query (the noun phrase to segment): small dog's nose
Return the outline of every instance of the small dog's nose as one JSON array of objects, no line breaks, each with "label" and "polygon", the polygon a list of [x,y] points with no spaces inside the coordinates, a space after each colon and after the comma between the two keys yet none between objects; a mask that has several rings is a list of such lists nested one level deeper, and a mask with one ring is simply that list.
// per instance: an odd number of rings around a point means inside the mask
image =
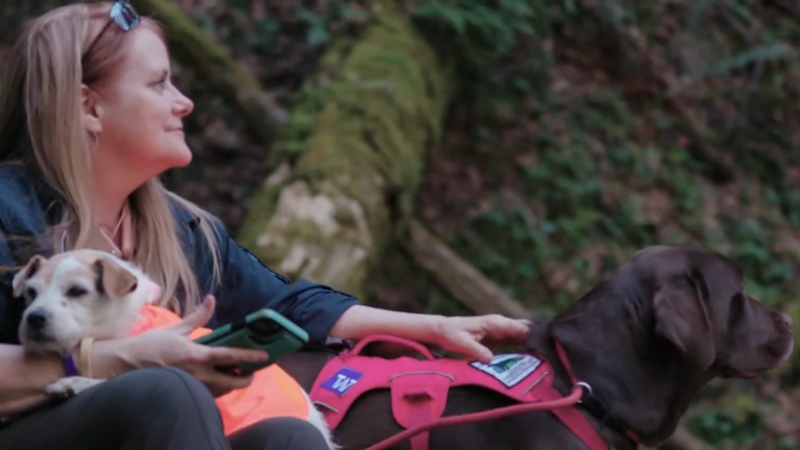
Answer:
[{"label": "small dog's nose", "polygon": [[46,324],[47,320],[46,314],[40,310],[35,310],[28,313],[26,319],[28,326],[33,330],[40,330],[44,328]]},{"label": "small dog's nose", "polygon": [[791,328],[793,324],[793,320],[790,316],[786,314],[782,314],[783,321],[786,326],[790,328]]}]

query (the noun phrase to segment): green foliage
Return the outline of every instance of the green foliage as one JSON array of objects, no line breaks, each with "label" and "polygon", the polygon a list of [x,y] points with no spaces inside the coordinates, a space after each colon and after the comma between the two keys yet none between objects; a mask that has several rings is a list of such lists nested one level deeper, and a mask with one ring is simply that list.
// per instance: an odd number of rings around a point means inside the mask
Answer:
[{"label": "green foliage", "polygon": [[[367,14],[364,8],[365,1],[336,0],[328,1],[319,0],[310,2],[296,1],[292,4],[280,5],[263,2],[262,10],[256,14],[256,2],[249,0],[230,0],[225,6],[202,11],[197,8],[190,12],[196,22],[208,33],[223,41],[233,53],[263,58],[267,62],[273,63],[277,60],[276,55],[288,54],[292,62],[297,56],[285,45],[290,44],[298,51],[306,52],[311,51],[320,52],[332,44],[334,36],[357,35],[367,20]],[[286,39],[287,34],[297,39],[290,41]]]},{"label": "green foliage", "polygon": [[275,43],[281,28],[281,23],[278,18],[271,15],[253,19],[249,10],[249,2],[236,1],[219,16],[208,14],[199,14],[195,16],[195,20],[203,29],[207,33],[214,35],[228,44],[233,52],[246,52],[250,51],[265,52]]},{"label": "green foliage", "polygon": [[737,394],[733,393],[724,398],[721,405],[717,407],[706,406],[698,410],[687,423],[688,429],[698,437],[708,442],[713,443],[715,448],[729,450],[747,448],[770,450],[787,450],[796,448],[794,440],[790,435],[774,438],[767,430],[766,416],[775,410],[775,405],[768,401],[761,401],[751,395],[741,393]]},{"label": "green foliage", "polygon": [[[537,149],[531,152],[534,162],[517,164],[518,190],[524,200],[524,205],[507,206],[498,197],[490,206],[471,217],[469,228],[452,239],[453,245],[475,262],[480,269],[499,282],[512,294],[545,312],[563,310],[587,286],[616,268],[618,263],[640,247],[657,243],[655,222],[639,214],[639,198],[631,196],[614,205],[605,204],[604,197],[613,191],[625,196],[625,180],[631,172],[641,174],[640,182],[656,187],[663,182],[648,166],[648,161],[662,156],[653,149],[642,148],[629,141],[628,134],[640,121],[613,90],[605,90],[577,104],[566,105],[556,96],[546,98],[528,113],[529,119],[540,124],[536,139],[523,147]],[[592,256],[583,252],[601,244],[605,250]],[[549,279],[556,272],[562,272],[562,281],[553,286]],[[683,157],[671,161],[665,158],[664,165],[683,165]],[[598,148],[616,148],[606,154]],[[699,175],[686,173],[695,182]],[[692,202],[692,194],[682,193]]]},{"label": "green foliage", "polygon": [[450,39],[466,50],[468,55],[475,51],[483,51],[492,55],[505,56],[517,46],[518,36],[533,36],[538,33],[531,23],[541,16],[540,23],[550,26],[548,21],[544,16],[543,5],[518,0],[490,1],[451,0],[447,1],[420,1],[415,11],[415,16],[420,19],[434,21],[446,26],[442,28],[456,32],[455,39]]},{"label": "green foliage", "polygon": [[[422,29],[460,58],[459,63],[474,70],[465,77],[465,91],[477,92],[475,119],[469,126],[474,148],[461,149],[462,156],[475,159],[489,185],[515,190],[524,201],[508,205],[506,191],[488,189],[489,200],[469,216],[466,229],[450,238],[453,244],[511,293],[538,305],[543,294],[550,298],[548,306],[560,309],[641,247],[658,243],[705,246],[726,253],[745,269],[749,290],[771,304],[783,304],[796,293],[790,279],[797,256],[778,244],[779,234],[800,223],[800,195],[784,169],[798,158],[786,149],[799,145],[795,118],[800,116],[800,88],[787,84],[787,76],[798,68],[796,52],[784,43],[799,36],[798,27],[787,26],[786,18],[758,11],[755,2],[692,2],[660,12],[646,2],[607,1],[593,11],[571,2],[418,0],[413,14]],[[658,43],[652,50],[677,59],[690,50],[700,53],[694,62],[674,69],[695,84],[687,89],[712,116],[705,146],[735,155],[741,180],[719,178],[717,162],[692,145],[692,133],[683,116],[661,105],[657,96],[643,109],[616,86],[602,84],[578,95],[552,89],[551,81],[563,76],[557,68],[559,42],[582,31],[596,34],[572,45],[603,42],[607,68],[641,58],[622,47],[622,53],[608,53],[615,28],[624,26],[634,27],[647,39]],[[522,141],[498,147],[508,115],[515,124],[534,123],[537,130]],[[545,79],[538,90],[522,95],[507,78],[508,73],[526,82]],[[722,202],[723,192],[737,185],[734,205]],[[664,39],[664,18],[677,26]],[[586,27],[587,20],[607,19],[605,26]],[[727,114],[730,118],[716,124],[713,115]],[[492,89],[492,81],[503,80],[503,90]],[[515,66],[521,57],[537,64]],[[515,163],[522,154],[530,163]],[[748,35],[749,28],[764,31]],[[660,206],[661,212],[647,211]]]},{"label": "green foliage", "polygon": [[332,24],[341,23],[357,23],[365,21],[367,15],[362,8],[353,6],[359,4],[346,0],[334,0],[329,2],[328,9],[324,14],[320,14],[308,9],[300,7],[295,10],[295,17],[302,23],[306,24],[307,28],[306,41],[309,46],[314,47],[323,46],[331,43],[333,38]]},{"label": "green foliage", "polygon": [[733,414],[728,412],[715,410],[708,410],[696,415],[690,424],[690,429],[697,435],[703,439],[724,445],[730,441],[751,446],[762,433],[764,425],[762,416],[752,411],[741,417],[737,417]]},{"label": "green foliage", "polygon": [[[552,28],[559,19],[546,0],[414,0],[412,4],[412,17],[417,25],[428,37],[430,42],[448,56],[456,56],[459,66],[460,80],[468,85],[466,92],[477,88],[482,95],[515,94],[527,94],[546,80],[546,74],[552,62],[551,47]],[[503,65],[503,70],[496,70]]]},{"label": "green foliage", "polygon": [[749,293],[759,298],[769,304],[780,306],[786,296],[786,283],[792,283],[793,274],[792,258],[776,258],[779,252],[772,249],[772,244],[774,240],[774,225],[761,218],[749,218],[742,220],[730,215],[722,215],[721,219],[731,241],[740,243],[731,249],[728,255],[734,259],[748,276],[746,287]]}]

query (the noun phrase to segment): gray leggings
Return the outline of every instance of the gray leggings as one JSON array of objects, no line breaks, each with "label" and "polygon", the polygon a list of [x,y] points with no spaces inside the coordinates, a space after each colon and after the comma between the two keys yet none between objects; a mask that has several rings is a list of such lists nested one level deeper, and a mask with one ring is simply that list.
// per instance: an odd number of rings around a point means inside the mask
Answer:
[{"label": "gray leggings", "polygon": [[307,422],[292,418],[278,418],[265,420],[225,437],[220,415],[213,398],[206,388],[193,377],[184,371],[168,368],[156,368],[132,371],[95,386],[62,403],[44,406],[0,428],[0,449],[39,450],[249,450],[323,450],[327,448],[321,433]]}]

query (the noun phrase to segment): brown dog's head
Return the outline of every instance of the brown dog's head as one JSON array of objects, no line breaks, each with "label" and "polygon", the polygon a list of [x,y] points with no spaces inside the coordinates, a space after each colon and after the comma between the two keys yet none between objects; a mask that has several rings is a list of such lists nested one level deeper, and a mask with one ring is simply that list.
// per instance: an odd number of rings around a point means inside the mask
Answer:
[{"label": "brown dog's head", "polygon": [[791,318],[745,293],[743,272],[728,258],[710,251],[656,245],[638,252],[610,278],[596,286],[564,313],[551,322],[548,333],[561,342],[567,351],[577,376],[590,384],[597,395],[606,400],[614,414],[636,430],[648,445],[654,445],[670,435],[699,389],[715,377],[752,377],[776,367],[788,359],[793,349]]},{"label": "brown dog's head", "polygon": [[747,294],[744,289],[744,278],[740,269],[724,256],[710,252],[661,246],[647,248],[634,256],[630,264],[651,283],[653,316],[656,334],[668,340],[691,362],[703,369],[707,369],[722,377],[753,377],[766,370],[773,369],[788,359],[793,349],[792,322],[790,318]]}]

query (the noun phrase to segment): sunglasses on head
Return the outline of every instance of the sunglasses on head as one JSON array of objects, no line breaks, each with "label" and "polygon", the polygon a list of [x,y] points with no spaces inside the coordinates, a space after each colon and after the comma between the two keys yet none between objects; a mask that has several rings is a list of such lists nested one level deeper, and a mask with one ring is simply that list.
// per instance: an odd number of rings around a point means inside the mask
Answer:
[{"label": "sunglasses on head", "polygon": [[141,16],[138,14],[129,1],[125,0],[116,0],[109,13],[110,20],[98,34],[85,52],[84,57],[93,48],[96,43],[109,27],[112,23],[115,24],[124,31],[129,31],[137,26],[141,21]]},{"label": "sunglasses on head", "polygon": [[134,28],[141,22],[141,18],[129,1],[123,0],[117,0],[112,7],[110,14],[111,20],[119,26],[122,30],[128,31]]}]

